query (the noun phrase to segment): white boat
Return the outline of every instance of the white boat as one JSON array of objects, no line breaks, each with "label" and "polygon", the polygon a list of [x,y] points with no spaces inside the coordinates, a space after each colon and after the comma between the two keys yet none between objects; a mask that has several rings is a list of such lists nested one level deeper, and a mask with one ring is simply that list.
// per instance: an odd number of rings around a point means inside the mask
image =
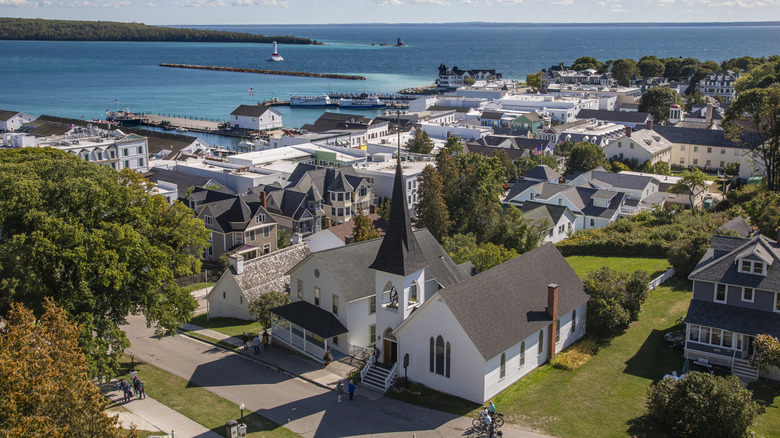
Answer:
[{"label": "white boat", "polygon": [[339,102],[339,106],[342,108],[364,108],[368,109],[379,108],[386,108],[386,103],[382,102],[376,95],[372,97],[361,98],[355,99],[341,99]]},{"label": "white boat", "polygon": [[284,59],[282,56],[278,54],[277,47],[277,43],[275,40],[273,43],[273,53],[269,56],[268,61],[284,61]]},{"label": "white boat", "polygon": [[290,101],[290,107],[333,107],[337,105],[337,103],[331,100],[329,96],[325,95],[321,96],[291,96]]}]

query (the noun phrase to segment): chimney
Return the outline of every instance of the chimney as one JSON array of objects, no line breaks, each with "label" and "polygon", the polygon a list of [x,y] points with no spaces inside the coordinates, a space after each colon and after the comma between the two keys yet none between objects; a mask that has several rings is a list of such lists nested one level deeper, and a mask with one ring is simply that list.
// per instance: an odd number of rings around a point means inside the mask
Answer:
[{"label": "chimney", "polygon": [[632,133],[632,128],[628,126],[626,126],[625,131],[627,137],[631,137]]},{"label": "chimney", "polygon": [[555,356],[556,338],[556,329],[558,317],[558,284],[549,284],[547,288],[548,290],[548,300],[547,313],[552,319],[552,324],[550,325],[549,336],[549,348],[550,360]]},{"label": "chimney", "polygon": [[354,236],[350,235],[351,236],[345,236],[345,245],[349,245],[353,243],[354,243]]},{"label": "chimney", "polygon": [[237,275],[243,275],[243,262],[244,260],[242,255],[238,254],[231,254],[229,257],[229,265],[232,271]]},{"label": "chimney", "polygon": [[260,193],[261,204],[263,208],[266,208],[266,191],[265,193],[264,191]]},{"label": "chimney", "polygon": [[372,214],[376,214],[377,208],[378,207],[374,204],[370,204],[372,205],[369,205],[369,213]]},{"label": "chimney", "polygon": [[709,127],[712,123],[713,119],[713,113],[714,109],[712,103],[708,103],[706,109],[706,122]]},{"label": "chimney", "polygon": [[651,130],[652,130],[653,126],[653,121],[650,119],[648,119],[645,124],[646,129]]},{"label": "chimney", "polygon": [[303,234],[299,232],[297,232],[292,234],[292,244],[295,245],[299,244],[303,242]]},{"label": "chimney", "polygon": [[326,229],[330,227],[331,225],[331,220],[329,217],[325,216],[323,217],[322,218],[322,229]]}]

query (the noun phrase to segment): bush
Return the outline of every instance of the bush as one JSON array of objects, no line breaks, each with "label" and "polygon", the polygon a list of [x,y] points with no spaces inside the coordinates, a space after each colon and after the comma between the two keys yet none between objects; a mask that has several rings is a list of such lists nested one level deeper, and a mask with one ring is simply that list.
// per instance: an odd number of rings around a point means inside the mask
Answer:
[{"label": "bush", "polygon": [[647,406],[651,418],[672,428],[679,437],[743,437],[749,434],[748,430],[761,410],[752,399],[752,393],[743,387],[736,376],[720,377],[698,372],[691,372],[678,381],[665,379],[649,387]]},{"label": "bush", "polygon": [[592,332],[603,335],[610,335],[617,329],[626,325],[637,318],[641,310],[641,307],[649,293],[648,288],[649,276],[647,272],[639,270],[633,273],[621,273],[606,267],[589,273],[583,282],[591,296],[587,309],[587,326]]},{"label": "bush", "polygon": [[251,302],[249,308],[250,312],[256,317],[257,321],[267,328],[271,326],[271,316],[270,309],[283,306],[290,303],[290,299],[288,295],[284,293],[274,291],[270,291],[261,295],[257,300]]},{"label": "bush", "polygon": [[570,371],[578,369],[587,363],[596,350],[596,341],[595,337],[587,337],[582,339],[565,350],[557,354],[554,358],[550,360],[550,365],[555,368]]},{"label": "bush", "polygon": [[670,264],[674,267],[676,275],[687,278],[707,251],[711,240],[711,235],[700,234],[687,238],[673,241],[669,247],[667,255]]}]

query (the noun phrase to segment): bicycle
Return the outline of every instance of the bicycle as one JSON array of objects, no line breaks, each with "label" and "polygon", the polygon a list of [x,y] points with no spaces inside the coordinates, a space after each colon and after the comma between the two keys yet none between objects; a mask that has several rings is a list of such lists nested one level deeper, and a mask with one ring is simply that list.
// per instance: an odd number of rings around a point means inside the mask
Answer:
[{"label": "bicycle", "polygon": [[[504,425],[504,418],[503,414],[497,412],[493,412],[495,413],[491,417],[493,420],[493,424],[496,429]],[[475,428],[485,429],[485,425],[484,420],[482,414],[477,418],[473,419],[472,426]]]}]

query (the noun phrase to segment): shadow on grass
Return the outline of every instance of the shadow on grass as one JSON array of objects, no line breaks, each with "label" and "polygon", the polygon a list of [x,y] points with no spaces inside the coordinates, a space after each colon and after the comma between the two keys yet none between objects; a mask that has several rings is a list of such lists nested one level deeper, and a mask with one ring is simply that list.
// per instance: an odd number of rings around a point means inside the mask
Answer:
[{"label": "shadow on grass", "polygon": [[627,432],[630,436],[636,436],[646,438],[657,437],[661,438],[675,436],[674,432],[666,426],[657,422],[650,417],[648,413],[627,422],[628,427]]},{"label": "shadow on grass", "polygon": [[440,392],[415,382],[409,382],[405,389],[402,381],[400,378],[396,388],[391,388],[385,395],[389,398],[415,405],[424,407],[461,416],[465,416],[478,408],[482,405],[461,398]]},{"label": "shadow on grass", "polygon": [[764,409],[771,407],[777,407],[775,402],[778,397],[780,397],[780,384],[776,382],[764,381],[757,381],[749,384],[747,388],[753,392],[753,400],[757,403]]}]

